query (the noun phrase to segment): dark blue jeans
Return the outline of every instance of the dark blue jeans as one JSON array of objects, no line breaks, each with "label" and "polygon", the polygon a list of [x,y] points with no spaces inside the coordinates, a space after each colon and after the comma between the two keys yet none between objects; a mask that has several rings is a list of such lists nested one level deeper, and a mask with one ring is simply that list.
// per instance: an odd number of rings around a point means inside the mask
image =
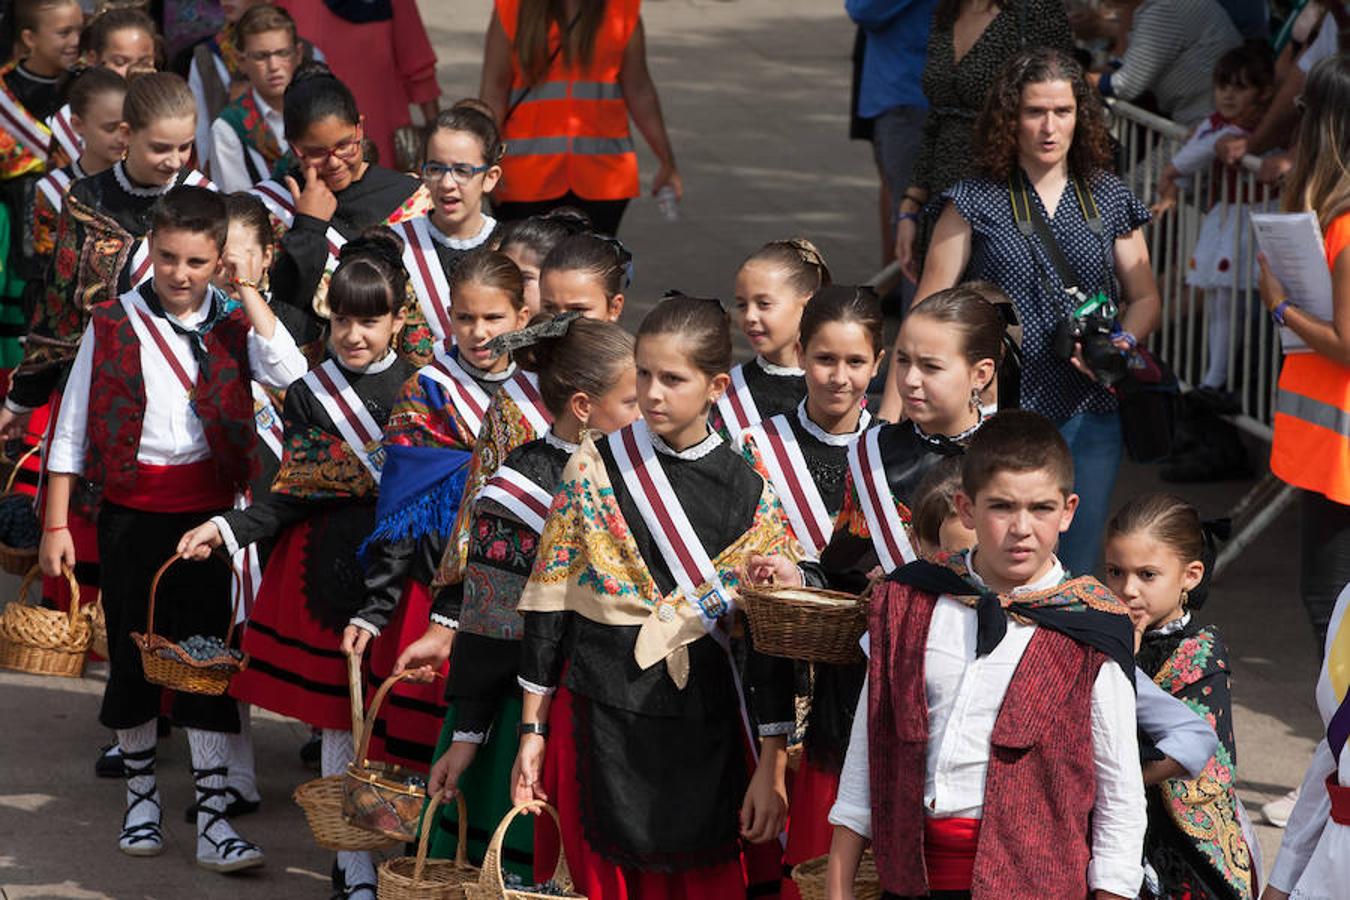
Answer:
[{"label": "dark blue jeans", "polygon": [[1080,496],[1079,505],[1071,527],[1061,538],[1058,555],[1065,568],[1074,575],[1095,574],[1097,561],[1100,557],[1105,524],[1110,514],[1110,503],[1123,453],[1123,440],[1121,423],[1118,412],[1105,413],[1082,413],[1062,423],[1059,428],[1071,451],[1075,469],[1075,492]]}]

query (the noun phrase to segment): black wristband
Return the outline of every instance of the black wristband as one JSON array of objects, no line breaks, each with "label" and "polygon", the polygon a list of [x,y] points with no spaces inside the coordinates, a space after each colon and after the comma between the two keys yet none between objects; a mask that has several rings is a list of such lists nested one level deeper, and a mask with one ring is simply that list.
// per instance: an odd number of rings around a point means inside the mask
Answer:
[{"label": "black wristband", "polygon": [[521,722],[518,726],[518,737],[522,737],[528,734],[535,734],[547,739],[549,727],[546,723],[532,722]]}]

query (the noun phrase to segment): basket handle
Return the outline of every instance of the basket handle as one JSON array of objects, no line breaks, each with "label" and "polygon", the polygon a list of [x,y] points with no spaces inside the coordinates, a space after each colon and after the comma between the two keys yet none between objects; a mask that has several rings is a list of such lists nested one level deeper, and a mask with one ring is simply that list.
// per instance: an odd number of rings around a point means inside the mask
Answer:
[{"label": "basket handle", "polygon": [[359,750],[359,741],[362,730],[364,711],[363,686],[361,669],[362,663],[361,657],[356,654],[348,654],[348,682],[353,745],[354,752]]},{"label": "basket handle", "polygon": [[[428,853],[430,836],[435,826],[436,816],[441,800],[441,794],[437,792],[431,796],[423,816],[412,881],[414,885],[421,881]],[[459,868],[467,868],[466,846],[467,842],[467,808],[461,792],[457,792],[455,798],[457,806],[458,832],[458,839],[454,863]]]},{"label": "basket handle", "polygon": [[[367,712],[364,723],[360,729],[360,739],[355,758],[363,767],[368,764],[367,754],[374,726],[379,710],[388,694],[396,684],[411,677],[416,674],[417,670],[407,670],[403,672],[385,679],[376,693]],[[434,677],[440,677],[438,672]],[[355,725],[355,714],[353,717]]]},{"label": "basket handle", "polygon": [[553,820],[560,836],[557,861],[553,875],[553,880],[566,891],[572,891],[573,885],[567,864],[565,850],[561,839],[562,833],[561,824],[557,810],[545,801],[535,800],[514,807],[499,824],[490,841],[486,851],[479,883],[491,887],[493,882],[504,897],[506,889],[501,867],[501,849],[507,829],[514,819],[523,812],[530,811],[537,813],[546,812]]},{"label": "basket handle", "polygon": [[41,447],[41,443],[39,442],[21,454],[17,459],[13,461],[12,468],[7,478],[2,494],[6,496],[10,494],[18,474],[22,467],[23,463],[39,451]]},{"label": "basket handle", "polygon": [[[80,596],[79,585],[71,567],[62,564],[62,576],[66,579],[70,596],[70,601],[68,613],[72,629],[74,628],[81,613],[82,608],[79,602]],[[18,589],[18,596],[21,603],[25,599],[34,581],[43,575],[40,564],[34,564],[25,575]]]},{"label": "basket handle", "polygon": [[[174,564],[184,558],[175,553],[158,568],[153,577],[150,588],[147,617],[146,636],[147,641],[154,636],[154,617],[158,588],[161,580],[166,571]],[[230,645],[235,626],[241,591],[235,590],[233,594],[233,600],[224,642],[227,647]],[[75,583],[72,573],[69,577],[73,586]]]}]

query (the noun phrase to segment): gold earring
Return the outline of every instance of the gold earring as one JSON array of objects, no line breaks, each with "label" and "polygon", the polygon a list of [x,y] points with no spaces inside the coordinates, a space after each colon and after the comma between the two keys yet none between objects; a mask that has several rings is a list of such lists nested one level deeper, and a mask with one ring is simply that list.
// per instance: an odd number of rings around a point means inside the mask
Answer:
[{"label": "gold earring", "polygon": [[981,408],[980,392],[978,388],[972,388],[970,400],[970,409],[974,412],[979,412]]},{"label": "gold earring", "polygon": [[1189,594],[1188,590],[1183,589],[1181,593],[1181,605],[1184,610],[1188,606]]}]

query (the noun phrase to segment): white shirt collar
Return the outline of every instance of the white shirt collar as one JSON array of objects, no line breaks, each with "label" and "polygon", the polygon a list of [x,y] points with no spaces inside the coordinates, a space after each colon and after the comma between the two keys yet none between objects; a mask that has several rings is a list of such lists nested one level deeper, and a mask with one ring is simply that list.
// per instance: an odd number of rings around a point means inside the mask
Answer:
[{"label": "white shirt collar", "polygon": [[762,356],[757,355],[754,360],[764,372],[769,375],[783,377],[804,376],[804,369],[777,365],[769,361]]},{"label": "white shirt collar", "polygon": [[[1030,584],[1017,587],[1010,592],[1012,596],[1051,589],[1059,585],[1063,579],[1066,572],[1057,557],[1052,557],[1052,565],[1045,575]],[[967,567],[971,582],[980,587],[987,587],[983,580],[975,570],[973,563],[978,547],[967,550]]]},{"label": "white shirt collar", "polygon": [[502,382],[513,376],[517,369],[515,362],[509,363],[507,367],[499,372],[488,372],[471,365],[458,354],[456,354],[457,361],[464,371],[476,380],[488,382]]},{"label": "white shirt collar", "polygon": [[713,451],[724,442],[718,432],[710,429],[709,434],[701,441],[683,450],[677,451],[664,441],[659,435],[652,433],[650,435],[653,446],[657,452],[670,457],[688,461],[701,459]]},{"label": "white shirt collar", "polygon": [[[256,88],[251,91],[253,99],[263,117],[268,120],[281,117],[280,111],[276,110],[268,104]],[[272,124],[269,120],[269,127]]]},{"label": "white shirt collar", "polygon": [[570,455],[576,452],[579,448],[579,444],[569,442],[557,435],[551,426],[544,434],[543,439],[547,445],[563,451]]},{"label": "white shirt collar", "polygon": [[133,183],[125,169],[125,161],[120,160],[113,165],[113,173],[119,185],[124,191],[133,196],[144,197],[156,197],[164,195],[176,185],[178,180],[176,176],[166,184],[161,186],[145,187],[139,186]]},{"label": "white shirt collar", "polygon": [[363,368],[353,368],[346,365],[337,354],[333,354],[332,357],[342,369],[353,374],[364,375],[378,374],[390,368],[399,358],[396,352],[391,347],[382,359],[372,363]]},{"label": "white shirt collar", "polygon": [[853,431],[839,434],[830,433],[821,428],[809,418],[806,409],[806,401],[802,400],[798,405],[796,412],[798,421],[807,433],[817,440],[829,446],[846,447],[863,431],[868,427],[871,419],[870,413],[866,409],[862,410],[856,427]]},{"label": "white shirt collar", "polygon": [[1166,623],[1153,629],[1148,630],[1145,634],[1146,639],[1161,637],[1181,631],[1191,622],[1191,614],[1188,610],[1179,618]]},{"label": "white shirt collar", "polygon": [[434,241],[449,249],[460,250],[471,250],[483,245],[491,235],[497,224],[496,220],[487,214],[483,214],[483,224],[478,233],[468,238],[454,238],[443,233],[434,223],[429,214],[427,217],[428,233]]},{"label": "white shirt collar", "polygon": [[[183,316],[177,316],[165,309],[163,310],[166,318],[171,319],[184,328],[194,329],[208,318],[211,312],[213,298],[211,289],[209,288],[199,308]],[[154,314],[138,288],[132,291],[135,304],[149,314]],[[153,277],[148,288],[153,292]],[[159,305],[163,308],[162,299]]]}]

